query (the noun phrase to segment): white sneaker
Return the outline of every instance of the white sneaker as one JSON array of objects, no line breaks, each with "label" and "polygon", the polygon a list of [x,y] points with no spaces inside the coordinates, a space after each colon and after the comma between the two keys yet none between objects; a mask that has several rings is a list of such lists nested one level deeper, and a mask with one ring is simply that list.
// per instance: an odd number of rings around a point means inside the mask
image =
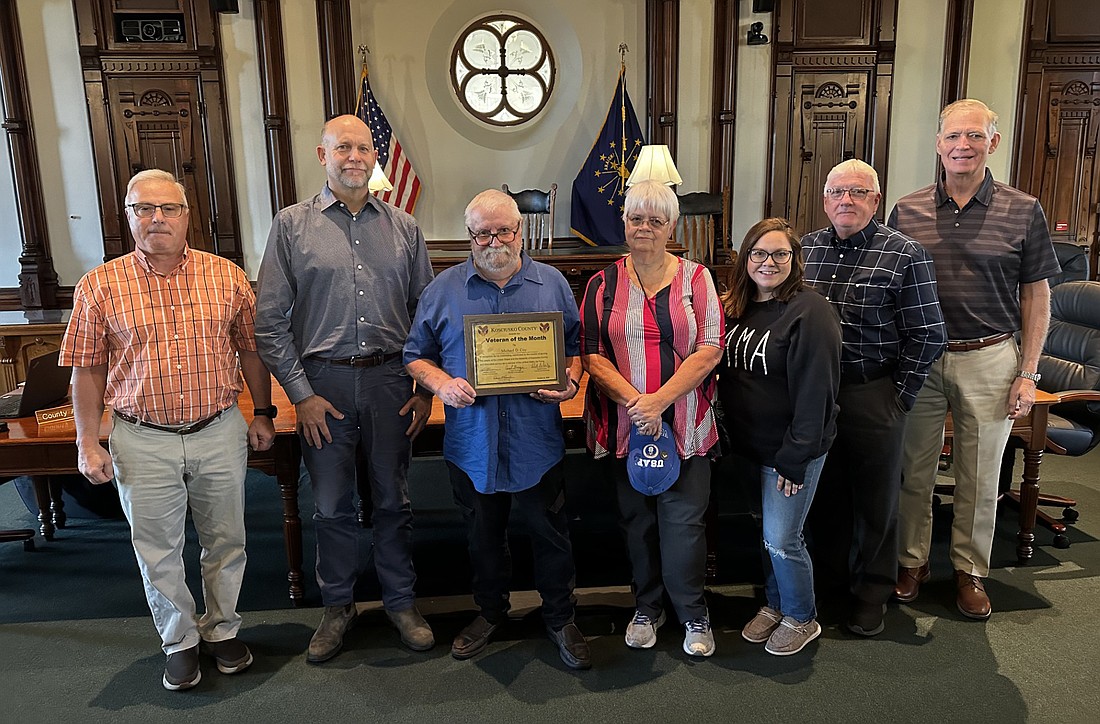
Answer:
[{"label": "white sneaker", "polygon": [[705,616],[686,622],[683,649],[689,655],[696,656],[709,657],[715,652],[716,646],[709,618]]},{"label": "white sneaker", "polygon": [[656,642],[656,631],[665,621],[665,614],[662,610],[656,621],[636,610],[634,617],[627,627],[625,637],[625,642],[628,647],[635,648],[652,648]]}]

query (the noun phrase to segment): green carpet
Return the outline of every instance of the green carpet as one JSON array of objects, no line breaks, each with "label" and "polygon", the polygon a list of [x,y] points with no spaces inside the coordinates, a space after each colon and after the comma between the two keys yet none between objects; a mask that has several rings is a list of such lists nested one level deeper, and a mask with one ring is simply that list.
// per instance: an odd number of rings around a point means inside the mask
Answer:
[{"label": "green carpet", "polygon": [[[337,658],[322,666],[306,665],[303,653],[320,613],[316,608],[288,609],[277,490],[269,477],[250,476],[248,491],[249,566],[242,594],[243,638],[253,648],[257,663],[239,676],[222,676],[205,657],[202,683],[190,692],[170,693],[159,685],[164,660],[146,608],[124,522],[76,520],[33,554],[14,543],[0,546],[0,722],[315,721],[457,722],[472,721],[818,721],[1097,721],[1100,701],[1093,671],[1100,631],[1094,611],[1100,598],[1100,454],[1077,460],[1046,456],[1043,466],[1044,490],[1077,497],[1082,515],[1070,532],[1071,549],[1054,550],[1049,532],[1037,531],[1039,545],[1032,566],[1015,568],[1015,511],[1003,510],[988,589],[995,611],[989,623],[970,622],[957,613],[946,553],[949,506],[937,513],[933,577],[914,604],[889,608],[886,632],[872,640],[855,639],[823,614],[824,636],[800,655],[780,659],[742,641],[738,631],[756,608],[752,586],[728,583],[708,593],[719,646],[713,659],[692,661],[680,651],[681,633],[673,624],[661,628],[656,648],[640,652],[624,647],[620,633],[632,611],[624,588],[583,590],[578,622],[591,639],[595,669],[579,673],[566,670],[542,631],[532,594],[516,594],[515,618],[483,655],[461,663],[448,656],[450,638],[473,616],[470,600],[431,580],[463,558],[461,530],[447,510],[435,468],[417,468],[413,499],[425,510],[418,518],[417,559],[422,589],[438,589],[420,599],[440,644],[422,655],[404,650],[371,597],[360,597],[364,614]],[[583,530],[576,551],[580,567],[621,563],[613,531]],[[35,526],[10,484],[0,486],[0,527]],[[723,518],[722,541],[752,536],[750,517]],[[312,537],[306,516],[306,561],[312,561]],[[307,597],[316,602],[316,588],[308,581]],[[589,570],[589,585],[599,578],[599,570]]]}]

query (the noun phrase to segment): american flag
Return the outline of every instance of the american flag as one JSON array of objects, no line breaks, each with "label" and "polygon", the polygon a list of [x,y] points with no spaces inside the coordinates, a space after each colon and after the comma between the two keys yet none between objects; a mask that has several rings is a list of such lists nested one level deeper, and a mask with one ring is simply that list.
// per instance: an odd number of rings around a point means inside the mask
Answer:
[{"label": "american flag", "polygon": [[378,194],[383,201],[412,214],[421,190],[421,183],[409,160],[386,118],[371,89],[366,65],[364,63],[361,75],[361,86],[355,114],[370,126],[374,143],[379,152],[378,163],[393,186],[392,191],[383,191]]}]

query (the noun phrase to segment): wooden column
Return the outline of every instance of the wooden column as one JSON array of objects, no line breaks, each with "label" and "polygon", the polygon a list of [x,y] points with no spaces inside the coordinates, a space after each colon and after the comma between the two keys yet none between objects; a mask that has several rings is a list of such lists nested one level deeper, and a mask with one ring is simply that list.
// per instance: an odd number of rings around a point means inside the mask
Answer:
[{"label": "wooden column", "polygon": [[254,0],[256,31],[265,134],[269,171],[269,187],[273,210],[278,210],[297,202],[297,197],[292,158],[284,42],[280,0]]},{"label": "wooden column", "polygon": [[[714,16],[715,34],[712,101],[710,177],[709,187],[712,193],[720,193],[726,188],[733,189],[733,167],[735,134],[736,76],[736,61],[738,34],[738,0],[716,0]],[[729,227],[729,219],[725,219],[725,225]]]},{"label": "wooden column", "polygon": [[955,101],[966,97],[967,79],[974,7],[973,0],[949,0],[947,11],[941,104],[941,108]]},{"label": "wooden column", "polygon": [[2,124],[11,160],[21,245],[19,284],[20,303],[24,309],[57,309],[58,282],[49,249],[48,234],[43,200],[44,196],[38,164],[23,52],[15,0],[0,0],[0,104],[3,115]]},{"label": "wooden column", "polygon": [[355,73],[351,31],[351,16],[349,0],[316,0],[324,110],[326,120],[338,115],[353,113],[355,109]]},{"label": "wooden column", "polygon": [[672,155],[676,159],[678,91],[679,20],[680,0],[646,0],[647,48],[647,135],[649,144],[664,144],[668,146]]}]

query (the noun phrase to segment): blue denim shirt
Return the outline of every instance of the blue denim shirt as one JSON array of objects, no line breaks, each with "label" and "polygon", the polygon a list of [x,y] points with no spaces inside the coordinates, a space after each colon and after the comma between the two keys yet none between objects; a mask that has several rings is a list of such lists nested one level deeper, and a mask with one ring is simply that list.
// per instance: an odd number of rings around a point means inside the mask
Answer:
[{"label": "blue denim shirt", "polygon": [[[520,271],[502,288],[478,275],[471,259],[441,273],[422,293],[403,355],[405,364],[422,358],[437,363],[449,376],[466,377],[463,314],[481,314],[562,311],[564,322],[565,357],[578,356],[580,323],[576,301],[561,272],[523,254]],[[547,471],[563,458],[565,449],[559,405],[542,403],[526,394],[479,395],[472,406],[460,409],[445,407],[444,458],[464,470],[480,493],[517,492],[533,487]]]}]

